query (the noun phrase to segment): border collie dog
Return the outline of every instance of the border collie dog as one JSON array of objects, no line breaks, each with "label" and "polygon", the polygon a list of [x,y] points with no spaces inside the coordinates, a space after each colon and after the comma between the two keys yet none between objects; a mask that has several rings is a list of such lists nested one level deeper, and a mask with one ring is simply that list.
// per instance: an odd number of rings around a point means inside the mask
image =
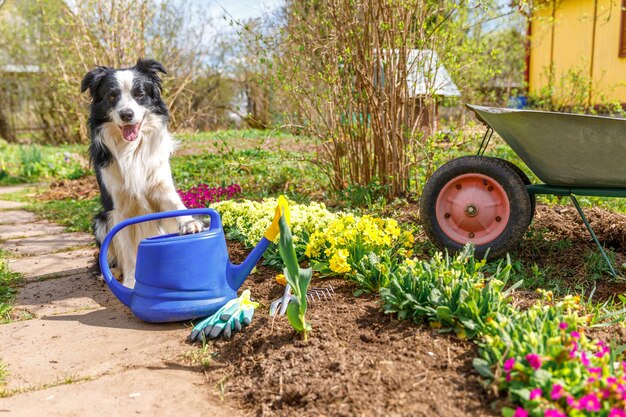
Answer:
[{"label": "border collie dog", "polygon": [[[101,66],[86,74],[81,85],[81,92],[90,91],[91,99],[89,123],[91,136],[90,155],[100,189],[103,211],[94,217],[94,231],[97,243],[101,244],[109,230],[116,224],[128,218],[155,212],[185,209],[175,187],[170,169],[169,158],[176,145],[168,130],[168,109],[161,97],[161,80],[158,73],[167,73],[162,64],[154,60],[140,59],[133,68],[117,69]],[[109,265],[122,274],[124,286],[133,287],[137,250],[139,242],[146,237],[178,231],[182,234],[201,232],[204,224],[188,215],[181,217],[142,223],[124,228],[113,240],[108,255]]]}]

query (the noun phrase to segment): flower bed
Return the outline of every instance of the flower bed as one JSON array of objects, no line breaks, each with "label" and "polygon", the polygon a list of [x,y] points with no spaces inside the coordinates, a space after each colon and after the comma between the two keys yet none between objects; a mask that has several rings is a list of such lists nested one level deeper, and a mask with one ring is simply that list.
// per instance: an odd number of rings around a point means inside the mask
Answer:
[{"label": "flower bed", "polygon": [[240,186],[236,184],[232,184],[226,187],[211,187],[205,183],[192,187],[187,192],[179,189],[178,192],[184,205],[188,208],[203,208],[208,206],[213,203],[234,198],[240,196],[242,190]]},{"label": "flower bed", "polygon": [[[380,292],[385,312],[418,322],[426,322],[440,331],[454,331],[458,337],[473,339],[480,347],[480,357],[475,359],[474,366],[493,390],[506,393],[511,407],[504,407],[502,415],[515,417],[606,416],[614,417],[626,415],[626,390],[624,354],[621,350],[613,349],[604,341],[588,339],[585,331],[590,325],[611,323],[624,316],[624,311],[607,314],[603,309],[581,301],[578,296],[569,296],[555,302],[549,292],[527,310],[518,310],[510,301],[511,294],[521,282],[504,289],[509,279],[510,263],[502,263],[488,277],[485,261],[475,262],[471,246],[453,258],[439,254],[427,261],[410,259],[413,236],[392,219],[380,219],[370,216],[357,217],[347,213],[329,213],[321,203],[308,206],[292,204],[292,231],[301,238],[295,248],[300,259],[309,261],[319,276],[343,274],[359,286],[359,292]],[[216,205],[230,237],[252,245],[258,241],[271,220],[276,201],[271,199],[261,203],[228,201]]]}]

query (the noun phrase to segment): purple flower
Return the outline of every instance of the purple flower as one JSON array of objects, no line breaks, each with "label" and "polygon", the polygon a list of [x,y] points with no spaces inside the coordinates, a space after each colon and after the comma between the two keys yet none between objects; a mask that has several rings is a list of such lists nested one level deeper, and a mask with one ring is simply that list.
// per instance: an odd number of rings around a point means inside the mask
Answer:
[{"label": "purple flower", "polygon": [[576,331],[572,331],[570,334],[572,338],[576,339],[580,339],[580,333]]},{"label": "purple flower", "polygon": [[565,322],[561,322],[560,324],[559,322],[559,327],[561,330],[565,330],[568,326],[569,325]]},{"label": "purple flower", "polygon": [[536,389],[532,389],[530,393],[530,400],[532,401],[542,396],[542,389],[540,388],[534,388]]},{"label": "purple flower", "polygon": [[541,357],[539,355],[535,354],[529,354],[525,357],[531,367],[536,370],[540,368],[542,363]]},{"label": "purple flower", "polygon": [[528,412],[524,409],[520,407],[518,407],[515,411],[512,417],[528,417]]},{"label": "purple flower", "polygon": [[545,417],[567,417],[567,415],[563,413],[558,410],[554,409],[549,409],[545,411],[544,416]]},{"label": "purple flower", "polygon": [[579,400],[580,406],[583,409],[590,412],[596,412],[600,411],[601,406],[598,398],[596,394],[589,394],[584,396]]},{"label": "purple flower", "polygon": [[558,384],[554,384],[552,388],[550,396],[552,400],[557,400],[561,398],[565,392],[562,386]]},{"label": "purple flower", "polygon": [[515,358],[511,357],[504,362],[503,368],[505,372],[511,372],[515,364]]}]

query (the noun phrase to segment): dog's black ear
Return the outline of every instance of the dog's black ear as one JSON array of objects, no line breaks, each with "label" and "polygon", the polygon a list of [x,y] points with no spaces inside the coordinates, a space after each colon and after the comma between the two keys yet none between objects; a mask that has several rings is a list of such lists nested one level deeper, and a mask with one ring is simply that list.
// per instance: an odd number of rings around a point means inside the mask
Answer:
[{"label": "dog's black ear", "polygon": [[81,93],[84,93],[88,88],[92,92],[95,90],[106,73],[109,67],[99,66],[86,74],[81,83]]},{"label": "dog's black ear", "polygon": [[148,75],[156,76],[158,71],[164,74],[167,73],[163,65],[159,62],[155,60],[151,59],[139,59],[136,65],[136,69],[140,72],[142,72]]}]

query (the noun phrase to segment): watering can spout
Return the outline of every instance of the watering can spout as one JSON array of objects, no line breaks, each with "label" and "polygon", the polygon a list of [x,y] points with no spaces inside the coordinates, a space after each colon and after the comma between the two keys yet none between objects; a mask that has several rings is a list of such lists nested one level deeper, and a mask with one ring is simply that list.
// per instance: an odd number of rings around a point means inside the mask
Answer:
[{"label": "watering can spout", "polygon": [[229,262],[227,268],[227,279],[230,287],[236,292],[250,273],[265,251],[276,237],[279,233],[279,220],[284,214],[286,222],[290,224],[290,216],[288,202],[284,196],[279,196],[273,220],[266,232],[261,240],[248,256],[242,264],[238,265],[234,265]]},{"label": "watering can spout", "polygon": [[227,277],[228,285],[235,291],[237,291],[255,266],[271,243],[272,242],[265,237],[263,237],[259,243],[255,247],[244,261],[240,265],[235,265],[228,261],[227,270]]}]

